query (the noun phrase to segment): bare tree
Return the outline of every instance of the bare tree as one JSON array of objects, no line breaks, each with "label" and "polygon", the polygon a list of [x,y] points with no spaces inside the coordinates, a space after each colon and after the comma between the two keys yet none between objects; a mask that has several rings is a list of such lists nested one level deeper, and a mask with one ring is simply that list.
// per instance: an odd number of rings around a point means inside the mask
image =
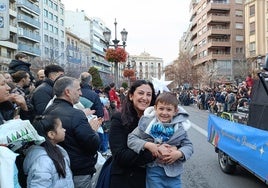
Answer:
[{"label": "bare tree", "polygon": [[178,59],[173,62],[174,63],[170,65],[165,68],[165,72],[167,77],[171,80],[174,80],[173,85],[173,87],[178,87],[182,85],[188,84],[192,87],[198,84],[198,81],[201,75],[194,67],[192,63],[191,58],[189,52],[180,52]]}]

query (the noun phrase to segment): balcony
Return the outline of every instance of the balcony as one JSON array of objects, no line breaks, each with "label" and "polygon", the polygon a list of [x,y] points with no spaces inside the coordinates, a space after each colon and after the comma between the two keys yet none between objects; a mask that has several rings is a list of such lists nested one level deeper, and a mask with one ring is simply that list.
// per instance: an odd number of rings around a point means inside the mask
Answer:
[{"label": "balcony", "polygon": [[10,8],[9,11],[9,15],[14,18],[18,17],[17,16],[17,14],[16,10],[14,10]]},{"label": "balcony", "polygon": [[231,33],[231,29],[230,29],[226,27],[209,27],[207,33],[208,33],[207,36],[216,35],[223,35],[221,36],[226,35],[230,35]]},{"label": "balcony", "polygon": [[15,33],[19,32],[18,31],[17,27],[14,25],[10,25],[10,32]]},{"label": "balcony", "polygon": [[29,25],[36,29],[39,29],[40,27],[40,22],[30,17],[23,15],[18,15],[18,22],[21,22]]},{"label": "balcony", "polygon": [[67,60],[69,63],[80,64],[81,64],[81,58],[76,58],[71,56],[67,56]]},{"label": "balcony", "polygon": [[216,47],[230,47],[231,45],[231,43],[229,39],[210,39],[207,44],[207,48]]},{"label": "balcony", "polygon": [[207,18],[207,23],[218,22],[225,23],[229,23],[231,22],[231,18],[229,14],[213,13],[214,14],[209,14]]},{"label": "balcony", "polygon": [[217,52],[211,52],[206,56],[201,57],[197,57],[194,61],[194,66],[197,66],[204,63],[214,59],[219,60],[229,60],[231,59],[231,55],[230,53],[226,51],[227,52],[221,52],[215,53]]},{"label": "balcony", "polygon": [[193,33],[193,34],[190,39],[190,40],[194,41],[197,37],[197,33]]},{"label": "balcony", "polygon": [[41,51],[40,48],[35,47],[25,44],[18,44],[18,51],[24,52],[24,53],[33,55],[34,56],[39,56],[41,55]]},{"label": "balcony", "polygon": [[25,29],[19,28],[18,31],[18,37],[21,38],[25,38],[29,40],[31,40],[37,43],[39,43],[41,41],[41,37],[38,35],[30,31]]},{"label": "balcony", "polygon": [[92,52],[96,53],[104,57],[105,55],[106,54],[102,51],[98,50],[98,49],[93,47],[92,50]]},{"label": "balcony", "polygon": [[197,27],[197,23],[192,23],[190,27],[190,31],[192,31]]},{"label": "balcony", "polygon": [[33,13],[37,15],[40,15],[40,10],[38,6],[29,2],[28,0],[17,0],[17,5],[18,9],[19,7],[27,10],[28,11]]},{"label": "balcony", "polygon": [[211,11],[217,10],[224,11],[230,11],[231,7],[229,6],[231,6],[229,2],[227,1],[214,1],[210,3],[209,3],[207,7],[206,8],[208,12]]},{"label": "balcony", "polygon": [[2,46],[16,50],[17,50],[18,46],[17,44],[10,41],[0,41],[0,46]]}]

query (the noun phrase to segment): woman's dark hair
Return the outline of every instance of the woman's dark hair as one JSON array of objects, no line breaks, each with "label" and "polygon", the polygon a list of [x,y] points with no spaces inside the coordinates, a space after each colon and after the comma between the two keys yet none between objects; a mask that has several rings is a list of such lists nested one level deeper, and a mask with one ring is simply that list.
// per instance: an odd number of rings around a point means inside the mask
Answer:
[{"label": "woman's dark hair", "polygon": [[122,120],[124,125],[131,126],[136,126],[139,120],[139,118],[137,112],[134,107],[133,103],[134,102],[130,100],[129,96],[132,95],[133,95],[137,88],[141,86],[142,85],[148,85],[151,87],[152,91],[152,99],[150,105],[151,106],[153,106],[155,102],[156,97],[154,87],[152,83],[148,81],[142,80],[136,80],[131,86],[128,92],[127,96],[122,105]]},{"label": "woman's dark hair", "polygon": [[47,116],[37,116],[33,122],[33,125],[34,127],[37,131],[39,135],[44,137],[45,138],[45,142],[41,144],[45,149],[48,155],[52,160],[55,166],[59,176],[64,178],[66,177],[66,173],[65,168],[66,167],[63,154],[62,153],[58,147],[53,145],[50,141],[47,135],[48,132],[51,131],[55,131],[57,127],[56,126],[57,119],[59,119],[58,117],[50,115],[45,115]]}]

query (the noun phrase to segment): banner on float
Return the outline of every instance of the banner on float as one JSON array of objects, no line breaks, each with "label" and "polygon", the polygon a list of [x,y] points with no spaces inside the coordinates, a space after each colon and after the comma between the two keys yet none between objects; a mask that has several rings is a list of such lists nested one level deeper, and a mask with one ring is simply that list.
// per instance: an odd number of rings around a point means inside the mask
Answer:
[{"label": "banner on float", "polygon": [[214,115],[209,115],[208,124],[208,141],[213,145],[221,150],[237,161],[242,165],[247,168],[261,178],[267,181],[268,179],[268,170],[267,166],[268,162],[268,131],[261,130],[256,128],[241,124],[229,121],[221,118]]},{"label": "banner on float", "polygon": [[0,40],[8,40],[10,37],[10,31],[9,27],[10,29],[9,22],[9,1],[7,0],[1,0],[0,3]]}]

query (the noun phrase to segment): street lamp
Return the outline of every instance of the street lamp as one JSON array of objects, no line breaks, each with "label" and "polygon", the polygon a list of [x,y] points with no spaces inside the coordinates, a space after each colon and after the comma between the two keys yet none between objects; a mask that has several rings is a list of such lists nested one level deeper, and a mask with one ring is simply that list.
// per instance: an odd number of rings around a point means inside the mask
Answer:
[{"label": "street lamp", "polygon": [[[124,29],[121,31],[122,41],[122,45],[118,43],[121,41],[117,39],[117,25],[116,18],[114,24],[115,26],[115,38],[112,40],[113,44],[110,44],[111,35],[111,31],[109,30],[104,31],[103,34],[107,48],[112,47],[116,48],[115,49],[119,47],[123,47],[125,50],[127,37],[128,32]],[[118,88],[118,62],[114,62],[114,68],[115,80],[115,84]]]},{"label": "street lamp", "polygon": [[259,55],[257,57],[257,66],[259,70],[261,69],[262,65],[262,57],[263,56]]},{"label": "street lamp", "polygon": [[[127,65],[124,66],[125,70],[124,71],[124,76],[125,76],[125,71],[128,71],[128,73],[126,73],[128,76],[127,75],[128,81],[128,86],[130,86],[130,77],[134,76],[137,74],[135,73],[133,67],[134,69],[136,65],[136,61],[133,59],[130,60],[129,55],[128,58]],[[132,72],[129,72],[130,70]]]}]

